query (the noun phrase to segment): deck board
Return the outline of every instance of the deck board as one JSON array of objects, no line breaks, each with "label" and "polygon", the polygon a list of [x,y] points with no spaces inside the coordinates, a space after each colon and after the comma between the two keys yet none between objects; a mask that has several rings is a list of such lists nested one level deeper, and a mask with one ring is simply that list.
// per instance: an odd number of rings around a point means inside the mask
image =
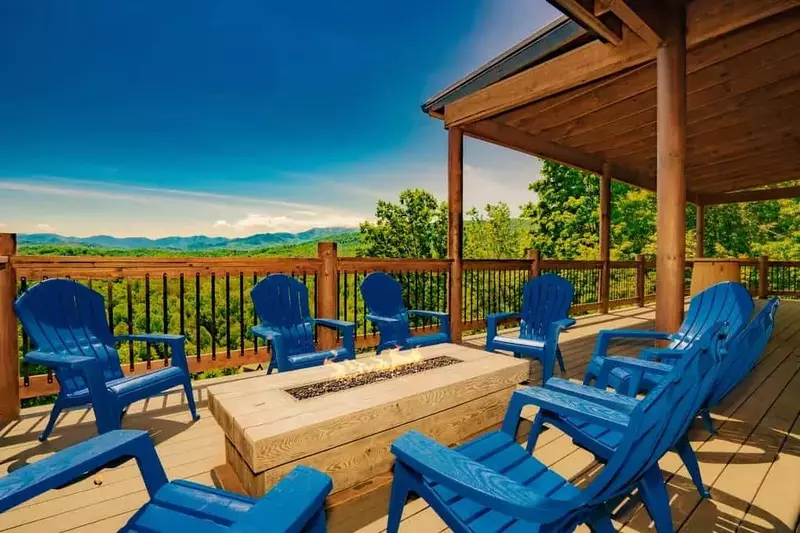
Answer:
[{"label": "deck board", "polygon": [[[712,437],[697,426],[690,434],[707,485],[711,486],[713,500],[700,500],[679,458],[670,452],[660,462],[670,492],[676,531],[689,531],[796,532],[800,500],[800,302],[788,301],[780,309],[774,338],[754,371],[712,414],[720,433]],[[119,467],[102,471],[100,486],[89,478],[43,495],[0,516],[0,532],[101,532],[118,530],[147,497],[134,461],[129,461]],[[211,468],[224,463],[223,435],[207,408],[207,386],[232,379],[228,377],[194,383],[202,420],[191,423],[182,393],[176,391],[133,405],[123,426],[150,431],[170,479],[182,478],[212,485]],[[94,418],[91,410],[79,409],[64,413],[49,442],[41,444],[35,438],[45,425],[49,406],[24,409],[21,419],[0,429],[0,475],[94,435]],[[585,317],[563,336],[562,349],[567,369],[566,378],[581,379],[598,330],[621,327],[652,329],[653,309],[648,307],[614,311],[610,314]],[[535,451],[537,457],[580,485],[599,470],[591,455],[573,445],[569,438],[552,428],[541,435]],[[448,528],[422,500],[413,500],[406,506],[401,531],[439,533]],[[618,502],[613,518],[617,529],[642,532],[652,530],[649,517],[636,497]],[[643,345],[635,341],[613,345],[613,353],[633,354]],[[382,533],[385,529],[385,517],[362,529],[359,533]],[[465,338],[465,344],[482,349],[483,342],[481,335]],[[540,377],[534,364],[533,380]],[[525,416],[532,416],[535,410],[528,409]]]}]

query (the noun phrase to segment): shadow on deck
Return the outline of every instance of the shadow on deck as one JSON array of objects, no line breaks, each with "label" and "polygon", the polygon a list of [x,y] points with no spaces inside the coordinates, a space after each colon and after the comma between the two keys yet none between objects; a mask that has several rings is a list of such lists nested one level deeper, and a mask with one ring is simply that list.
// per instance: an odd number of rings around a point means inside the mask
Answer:
[{"label": "shadow on deck", "polygon": [[[780,308],[775,336],[755,370],[713,413],[719,433],[712,438],[698,425],[690,435],[700,461],[705,483],[710,487],[714,499],[701,501],[678,457],[669,453],[660,463],[668,483],[675,529],[686,532],[702,531],[789,532],[796,531],[800,502],[800,302],[788,301]],[[17,532],[116,531],[148,497],[135,464],[130,461],[118,467],[44,495],[0,516],[0,530]],[[222,432],[207,409],[207,387],[231,377],[195,382],[195,391],[199,399],[201,421],[191,424],[183,393],[173,392],[133,405],[123,426],[150,431],[169,476],[214,485],[210,469],[225,462]],[[40,445],[36,438],[46,423],[49,405],[24,410],[21,419],[0,429],[0,476],[95,434],[92,412],[84,408],[65,412],[49,441]],[[569,378],[581,379],[599,329],[612,328],[652,329],[654,314],[651,306],[580,318],[576,326],[564,334],[561,345]],[[544,433],[537,444],[536,457],[577,483],[585,483],[599,468],[589,453],[574,446],[566,436],[552,429]],[[442,532],[448,528],[421,499],[407,504],[401,532]],[[647,531],[653,529],[649,517],[635,496],[617,503],[614,515],[616,527],[623,531]],[[634,341],[615,345],[615,353],[634,354],[642,345]],[[385,530],[385,518],[366,526],[361,533],[379,533]],[[483,336],[468,337],[463,343],[482,350]],[[540,379],[539,369],[534,366],[532,376],[535,383]]]}]

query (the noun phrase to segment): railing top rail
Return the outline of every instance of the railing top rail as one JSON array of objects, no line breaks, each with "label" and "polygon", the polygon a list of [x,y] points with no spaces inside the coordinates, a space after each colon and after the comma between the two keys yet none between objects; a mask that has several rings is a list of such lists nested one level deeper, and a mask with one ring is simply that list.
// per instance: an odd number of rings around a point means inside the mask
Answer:
[{"label": "railing top rail", "polygon": [[463,266],[464,270],[526,270],[530,268],[532,260],[516,259],[495,260],[493,259],[465,259],[463,262]]},{"label": "railing top rail", "polygon": [[449,259],[405,259],[383,258],[339,257],[337,263],[339,270],[344,272],[399,271],[439,271],[443,272],[449,270],[451,262]]},{"label": "railing top rail", "polygon": [[50,256],[12,256],[11,261],[18,278],[67,277],[80,278],[110,278],[137,277],[186,274],[191,275],[199,274],[203,275],[245,272],[257,272],[316,273],[322,261],[317,258],[218,258],[196,257],[161,258],[137,257],[72,257]]},{"label": "railing top rail", "polygon": [[558,269],[590,269],[601,268],[603,265],[603,261],[599,260],[541,260],[541,268]]}]

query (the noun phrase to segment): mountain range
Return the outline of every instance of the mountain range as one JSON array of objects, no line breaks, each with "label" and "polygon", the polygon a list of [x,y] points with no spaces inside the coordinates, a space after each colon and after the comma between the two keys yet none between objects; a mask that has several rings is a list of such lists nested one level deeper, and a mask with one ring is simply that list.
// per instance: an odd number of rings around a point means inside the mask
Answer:
[{"label": "mountain range", "polygon": [[17,237],[19,244],[37,245],[50,244],[69,244],[107,248],[130,249],[162,249],[187,250],[232,249],[243,250],[316,241],[329,236],[357,232],[357,228],[331,227],[329,228],[315,228],[299,233],[264,233],[238,238],[214,237],[202,235],[183,237],[176,236],[153,239],[142,237],[129,237],[121,238],[105,235],[100,235],[85,237],[72,237],[49,233],[21,234]]}]

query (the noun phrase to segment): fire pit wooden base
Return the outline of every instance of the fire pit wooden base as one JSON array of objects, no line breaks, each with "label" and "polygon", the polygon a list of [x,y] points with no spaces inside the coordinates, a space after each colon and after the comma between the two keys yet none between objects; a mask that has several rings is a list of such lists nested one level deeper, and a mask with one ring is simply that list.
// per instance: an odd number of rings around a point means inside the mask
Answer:
[{"label": "fire pit wooden base", "polygon": [[409,364],[412,352],[400,352],[269,376],[262,376],[213,386],[209,392],[209,408],[226,434],[226,458],[245,490],[252,496],[261,496],[297,464],[312,466],[331,475],[335,485],[328,505],[358,501],[366,492],[379,491],[378,500],[369,504],[381,513],[373,517],[361,509],[353,508],[353,513],[330,509],[329,524],[331,530],[347,530],[385,514],[388,494],[386,477],[393,463],[389,447],[394,439],[411,429],[422,432],[447,445],[455,445],[480,432],[496,427],[501,422],[513,389],[528,377],[527,361],[453,345],[445,344],[421,349],[417,355],[426,360],[444,356],[455,358],[460,362],[301,400],[294,397],[285,390],[385,368],[387,361],[396,365]]}]

